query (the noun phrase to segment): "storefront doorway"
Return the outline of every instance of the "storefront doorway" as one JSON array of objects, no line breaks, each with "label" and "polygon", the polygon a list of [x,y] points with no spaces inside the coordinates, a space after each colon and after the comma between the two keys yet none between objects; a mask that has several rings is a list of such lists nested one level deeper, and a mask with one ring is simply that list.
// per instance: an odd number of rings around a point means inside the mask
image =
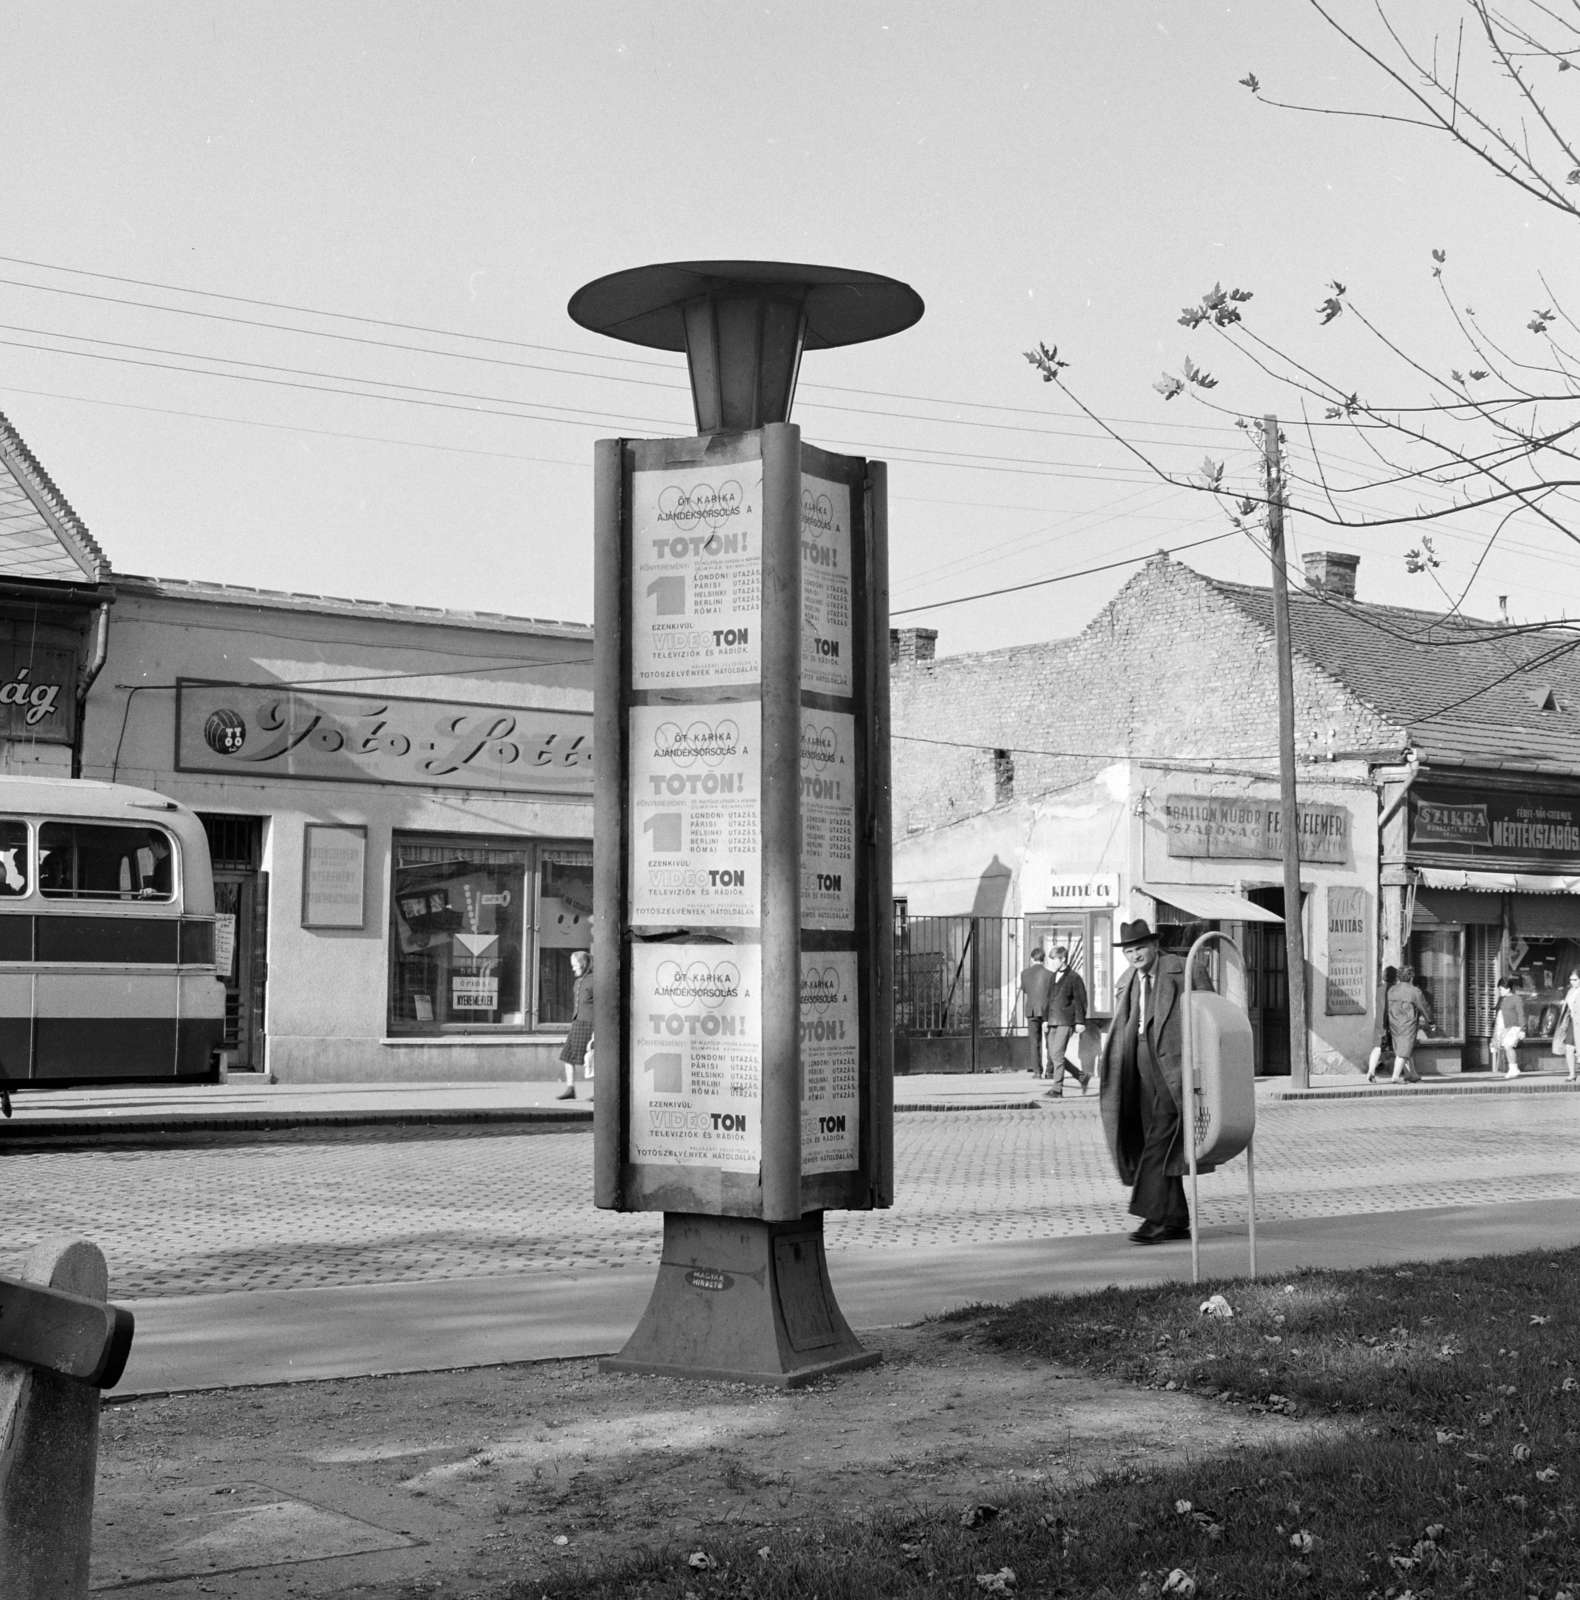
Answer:
[{"label": "storefront doorway", "polygon": [[225,1025],[222,1045],[229,1070],[262,1072],[264,1065],[264,1007],[267,963],[268,875],[261,870],[263,818],[208,814],[201,817],[208,839],[213,869],[216,916],[216,965],[226,988]]},{"label": "storefront doorway", "polygon": [[[1289,1003],[1289,981],[1285,930],[1281,923],[1247,922],[1244,926],[1248,1008],[1255,1048],[1255,1071],[1258,1076],[1286,1076],[1290,1074]],[[1285,897],[1281,886],[1246,890],[1245,899],[1283,918]]]}]

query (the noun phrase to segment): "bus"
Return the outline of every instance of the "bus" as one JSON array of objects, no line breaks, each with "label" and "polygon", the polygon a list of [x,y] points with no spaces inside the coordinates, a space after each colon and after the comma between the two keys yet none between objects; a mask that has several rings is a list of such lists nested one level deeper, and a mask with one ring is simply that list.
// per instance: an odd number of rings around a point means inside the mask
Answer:
[{"label": "bus", "polygon": [[0,775],[0,1090],[126,1081],[188,1081],[217,1078],[224,1023],[225,988],[216,966],[216,917],[210,857],[203,825],[194,813],[164,795],[130,786],[82,781]]}]

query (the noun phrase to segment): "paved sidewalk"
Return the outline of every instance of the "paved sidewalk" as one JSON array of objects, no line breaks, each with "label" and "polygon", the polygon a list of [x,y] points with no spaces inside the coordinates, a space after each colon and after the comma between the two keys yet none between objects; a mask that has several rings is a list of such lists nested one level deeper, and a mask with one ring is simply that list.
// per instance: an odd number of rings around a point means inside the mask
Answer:
[{"label": "paved sidewalk", "polygon": [[[0,1121],[0,1149],[8,1142],[60,1138],[256,1131],[272,1133],[281,1129],[590,1121],[594,1085],[578,1081],[576,1100],[560,1100],[561,1082],[271,1085],[259,1078],[238,1077],[225,1084],[104,1086],[13,1092],[13,1118]],[[1049,1087],[1027,1073],[976,1075],[916,1075],[896,1080],[897,1111],[1030,1108],[1043,1102]]]},{"label": "paved sidewalk", "polygon": [[[594,1084],[578,1083],[575,1101],[559,1100],[560,1082],[271,1085],[255,1077],[239,1077],[226,1084],[102,1086],[49,1090],[22,1089],[13,1094],[14,1116],[0,1122],[0,1147],[46,1140],[107,1139],[303,1129],[590,1122]],[[1069,1082],[1061,1098],[1028,1072],[982,1074],[917,1074],[896,1078],[894,1094],[897,1113],[1028,1109],[1082,1100],[1078,1087]],[[1525,1074],[1513,1082],[1483,1073],[1428,1080],[1419,1085],[1366,1084],[1361,1073],[1314,1078],[1308,1091],[1291,1091],[1288,1079],[1258,1079],[1258,1101],[1402,1096],[1420,1098],[1470,1094],[1515,1095],[1544,1092],[1580,1093],[1580,1086],[1567,1084],[1560,1069]],[[1084,1099],[1096,1099],[1095,1082]]]},{"label": "paved sidewalk", "polygon": [[[466,1280],[133,1301],[138,1327],[128,1371],[112,1400],[188,1390],[478,1366],[609,1354],[622,1345],[645,1308],[654,1278],[650,1268],[503,1276]],[[1190,1279],[1189,1244],[1139,1249],[1115,1232],[1096,1236],[898,1251],[858,1246],[830,1251],[830,1272],[841,1307],[857,1330],[908,1324],[967,1303],[1000,1303],[1040,1293],[1075,1294],[1114,1284],[1129,1286]],[[1480,1207],[1460,1207],[1275,1223],[1258,1230],[1258,1276],[1271,1278],[1305,1267],[1379,1265],[1580,1244],[1580,1200]],[[1243,1277],[1249,1269],[1246,1228],[1221,1225],[1204,1231],[1201,1277]]]}]

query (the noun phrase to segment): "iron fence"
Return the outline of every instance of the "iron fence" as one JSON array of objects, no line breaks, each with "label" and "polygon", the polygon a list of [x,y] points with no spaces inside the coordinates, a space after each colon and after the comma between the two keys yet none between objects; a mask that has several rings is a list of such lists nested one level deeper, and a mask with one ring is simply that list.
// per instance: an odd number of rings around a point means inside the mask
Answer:
[{"label": "iron fence", "polygon": [[1024,1029],[1019,981],[1022,966],[1023,922],[1018,918],[959,916],[909,916],[897,910],[895,930],[895,1026],[897,1034],[917,1038],[1000,1038]]}]

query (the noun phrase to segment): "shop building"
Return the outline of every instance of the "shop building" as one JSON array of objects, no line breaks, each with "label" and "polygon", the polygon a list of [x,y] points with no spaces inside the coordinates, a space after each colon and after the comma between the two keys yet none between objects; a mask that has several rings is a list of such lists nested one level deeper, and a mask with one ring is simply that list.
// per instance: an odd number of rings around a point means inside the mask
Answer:
[{"label": "shop building", "polygon": [[0,772],[66,778],[77,776],[82,703],[102,663],[114,590],[109,583],[109,566],[95,541],[6,417],[0,413]]},{"label": "shop building", "polygon": [[198,811],[208,831],[229,974],[226,1048],[233,1068],[264,1070],[283,1082],[416,1081],[553,1078],[571,1009],[570,951],[590,946],[591,874],[590,629],[577,625],[120,576],[105,666],[89,698],[82,775],[155,789]]},{"label": "shop building", "polygon": [[554,1079],[572,1005],[571,951],[591,946],[591,629],[507,615],[402,606],[118,575],[10,423],[0,416],[0,771],[117,781],[158,791],[191,807],[203,820],[215,871],[218,961],[226,976],[225,1057],[229,1066],[295,1082]]},{"label": "shop building", "polygon": [[[1280,932],[1283,901],[1277,822],[1276,675],[1270,590],[1210,580],[1162,555],[1147,564],[1077,637],[1013,649],[940,659],[931,630],[897,630],[891,643],[897,892],[907,912],[1020,918],[1024,951],[1050,934],[1083,942],[1094,1008],[1111,994],[1112,974],[1098,945],[1118,920],[1147,917],[1177,941],[1191,925],[1233,932],[1247,951],[1260,1072],[1289,1070],[1278,1026],[1289,1005]],[[1308,1017],[1313,1070],[1364,1070],[1382,965],[1412,962],[1436,1011],[1437,1033],[1417,1060],[1443,1073],[1484,1067],[1498,972],[1521,972],[1530,996],[1531,1058],[1546,1052],[1559,993],[1580,952],[1580,631],[1557,625],[1531,629],[1356,600],[1356,557],[1324,552],[1307,558],[1306,585],[1291,597]]]}]

